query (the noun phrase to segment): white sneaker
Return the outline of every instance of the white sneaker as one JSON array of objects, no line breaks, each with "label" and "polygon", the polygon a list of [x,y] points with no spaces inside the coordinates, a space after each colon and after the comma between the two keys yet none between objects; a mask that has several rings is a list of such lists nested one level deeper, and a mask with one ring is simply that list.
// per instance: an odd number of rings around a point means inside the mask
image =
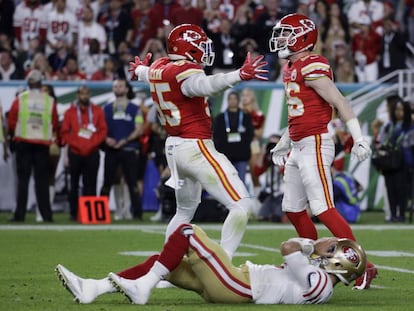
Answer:
[{"label": "white sneaker", "polygon": [[94,301],[97,296],[97,292],[96,285],[92,279],[84,279],[76,275],[63,266],[58,264],[55,270],[59,279],[64,287],[73,295],[75,301],[82,304],[88,304]]},{"label": "white sneaker", "polygon": [[38,208],[36,206],[35,208],[35,212],[36,216],[35,218],[36,222],[40,223],[43,222],[43,218]]},{"label": "white sneaker", "polygon": [[121,214],[118,208],[114,213],[113,215],[113,219],[116,221],[122,220],[123,219]]},{"label": "white sneaker", "polygon": [[157,212],[152,216],[150,217],[150,221],[154,222],[158,222],[162,221],[162,211],[160,207]]},{"label": "white sneaker", "polygon": [[128,206],[124,206],[121,211],[122,218],[126,220],[132,220],[133,218],[132,214],[130,210],[129,205]]},{"label": "white sneaker", "polygon": [[151,289],[142,282],[140,282],[140,279],[135,280],[131,280],[120,277],[116,274],[112,272],[108,274],[108,277],[114,287],[129,299],[132,304],[138,304],[142,305],[146,304],[149,299],[151,293]]}]

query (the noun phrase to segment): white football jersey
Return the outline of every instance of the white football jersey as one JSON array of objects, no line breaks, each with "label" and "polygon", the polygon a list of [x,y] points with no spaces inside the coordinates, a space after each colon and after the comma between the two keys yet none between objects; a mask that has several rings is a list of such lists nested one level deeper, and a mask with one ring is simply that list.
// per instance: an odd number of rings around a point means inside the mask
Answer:
[{"label": "white football jersey", "polygon": [[34,38],[39,38],[40,29],[47,29],[47,16],[43,6],[41,5],[37,7],[33,10],[26,6],[25,2],[22,2],[16,7],[13,18],[13,27],[21,29],[21,42],[16,41],[16,47],[25,50],[29,50],[29,41]]},{"label": "white football jersey", "polygon": [[[78,31],[78,23],[74,14],[67,9],[62,13],[60,13],[54,10],[48,15],[48,20],[47,41],[54,45],[59,40],[64,41],[70,45],[72,45],[74,36]],[[48,55],[54,51],[47,45],[46,54]]]},{"label": "white football jersey", "polygon": [[94,38],[98,40],[102,51],[106,50],[107,36],[105,30],[102,25],[101,25],[96,22],[92,22],[91,25],[86,25],[82,21],[79,25],[78,34],[78,51],[79,55],[83,55],[89,52],[89,41]]},{"label": "white football jersey", "polygon": [[298,251],[285,257],[286,263],[281,267],[277,267],[273,265],[257,265],[250,262],[245,262],[249,269],[253,301],[257,304],[317,304],[327,302],[333,294],[333,284],[327,272],[318,267],[310,265],[308,258]]}]

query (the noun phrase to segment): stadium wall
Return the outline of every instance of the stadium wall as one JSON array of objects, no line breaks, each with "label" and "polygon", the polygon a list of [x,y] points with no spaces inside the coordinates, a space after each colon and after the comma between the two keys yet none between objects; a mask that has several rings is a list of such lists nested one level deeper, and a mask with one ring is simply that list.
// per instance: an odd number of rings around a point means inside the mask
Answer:
[{"label": "stadium wall", "polygon": [[[244,82],[235,86],[232,90],[240,91],[247,87],[254,89],[260,107],[266,116],[266,120],[264,128],[264,139],[274,133],[279,133],[287,126],[287,108],[285,104],[283,84],[271,82]],[[383,205],[384,182],[383,177],[376,172],[369,161],[358,163],[348,155],[346,161],[346,167],[357,179],[364,188],[361,206],[363,210],[369,210],[382,209]],[[61,118],[68,107],[76,98],[76,91],[79,86],[86,85],[91,89],[92,101],[97,104],[102,105],[113,98],[111,82],[77,82],[55,81],[47,81],[43,82],[53,85],[58,101],[58,112]],[[15,204],[15,182],[13,178],[13,160],[6,163],[0,161],[0,179],[2,183],[0,190],[0,210],[11,210]],[[364,135],[371,136],[370,124],[376,117],[387,121],[387,116],[384,99],[382,99],[354,108],[361,123]],[[154,188],[158,181],[158,173],[153,165],[149,165],[146,175],[145,186],[143,201],[144,210],[148,211],[157,210],[157,203]],[[26,87],[26,81],[11,81],[0,83],[0,98],[4,113],[8,111],[16,93]],[[210,97],[209,101],[213,117],[226,108],[226,97],[228,90]],[[139,98],[149,98],[149,90],[147,86],[138,82],[131,83]],[[361,88],[362,84],[338,84],[339,89],[346,95]],[[98,189],[100,189],[103,174],[102,169],[103,159],[101,154],[101,169],[98,176]],[[28,206],[32,205],[35,201],[31,190]],[[63,170],[63,164],[59,163],[57,175]],[[114,208],[114,204],[111,199],[110,204],[112,211]]]}]

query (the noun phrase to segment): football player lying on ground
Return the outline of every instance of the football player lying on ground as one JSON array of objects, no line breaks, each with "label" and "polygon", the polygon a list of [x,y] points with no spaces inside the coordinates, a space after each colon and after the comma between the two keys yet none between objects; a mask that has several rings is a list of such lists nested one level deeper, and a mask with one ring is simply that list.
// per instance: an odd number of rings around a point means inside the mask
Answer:
[{"label": "football player lying on ground", "polygon": [[302,238],[294,238],[282,243],[280,250],[284,258],[284,264],[277,266],[272,264],[258,265],[248,261],[238,267],[234,266],[229,257],[221,246],[211,239],[197,225],[182,224],[169,237],[160,254],[152,256],[142,263],[118,273],[109,273],[107,278],[99,279],[88,279],[79,277],[60,264],[56,268],[56,272],[63,285],[74,297],[75,302],[87,304],[94,301],[99,295],[120,291],[134,304],[146,304],[153,289],[160,280],[167,280],[177,287],[197,292],[206,302],[217,303],[293,304],[307,304],[326,303],[332,295],[334,286],[340,281],[347,285],[364,273],[366,262],[366,254],[360,245],[349,239],[323,238],[316,241]]}]

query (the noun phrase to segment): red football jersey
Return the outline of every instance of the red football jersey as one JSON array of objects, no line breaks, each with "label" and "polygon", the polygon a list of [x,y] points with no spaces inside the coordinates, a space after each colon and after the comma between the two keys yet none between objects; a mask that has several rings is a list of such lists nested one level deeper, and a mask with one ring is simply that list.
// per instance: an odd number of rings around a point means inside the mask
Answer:
[{"label": "red football jersey", "polygon": [[203,72],[202,67],[198,64],[186,60],[172,61],[167,57],[163,57],[156,61],[150,66],[149,73],[150,88],[152,97],[157,106],[158,115],[162,126],[170,136],[177,136],[185,138],[211,139],[212,135],[210,111],[205,97],[186,97],[181,90],[181,85],[185,79],[194,74],[198,74]]},{"label": "red football jersey", "polygon": [[295,142],[305,137],[329,132],[327,126],[332,117],[332,108],[329,103],[319,96],[315,90],[305,84],[306,80],[312,80],[320,78],[324,76],[333,79],[332,71],[329,62],[322,55],[310,55],[298,60],[293,63],[287,62],[283,69],[283,81],[285,85],[286,99],[288,107],[288,121],[290,138]]}]

